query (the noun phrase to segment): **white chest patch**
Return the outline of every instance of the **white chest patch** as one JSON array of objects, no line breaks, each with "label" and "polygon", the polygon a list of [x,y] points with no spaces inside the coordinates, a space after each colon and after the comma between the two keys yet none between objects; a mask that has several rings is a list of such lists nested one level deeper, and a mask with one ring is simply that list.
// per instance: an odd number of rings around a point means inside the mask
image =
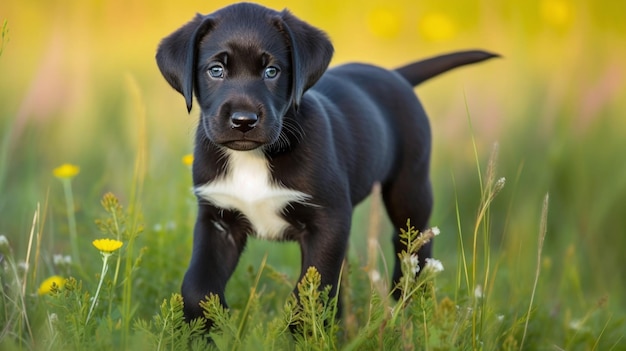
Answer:
[{"label": "white chest patch", "polygon": [[226,152],[228,169],[225,177],[214,180],[206,184],[195,188],[195,193],[200,197],[210,202],[217,207],[226,209],[237,210],[243,214],[253,226],[256,236],[266,239],[280,239],[288,224],[281,215],[281,211],[290,203],[296,202],[305,203],[311,197],[307,194],[293,190],[272,182],[268,161],[262,151],[230,151]]}]

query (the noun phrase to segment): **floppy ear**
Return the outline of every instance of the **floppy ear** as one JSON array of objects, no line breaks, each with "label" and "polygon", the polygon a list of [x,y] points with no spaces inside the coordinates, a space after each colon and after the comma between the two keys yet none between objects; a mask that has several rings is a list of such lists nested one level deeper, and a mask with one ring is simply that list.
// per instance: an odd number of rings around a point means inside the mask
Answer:
[{"label": "floppy ear", "polygon": [[328,67],[333,54],[333,46],[325,33],[318,29],[297,18],[287,10],[283,10],[280,14],[277,25],[282,32],[286,35],[290,48],[292,77],[291,98],[293,106],[297,109],[304,92],[316,83]]},{"label": "floppy ear", "polygon": [[156,58],[158,66],[162,74],[172,87],[184,96],[188,112],[191,110],[198,52],[198,42],[213,26],[214,22],[213,18],[204,16],[197,14],[195,18],[162,40],[157,51]]}]

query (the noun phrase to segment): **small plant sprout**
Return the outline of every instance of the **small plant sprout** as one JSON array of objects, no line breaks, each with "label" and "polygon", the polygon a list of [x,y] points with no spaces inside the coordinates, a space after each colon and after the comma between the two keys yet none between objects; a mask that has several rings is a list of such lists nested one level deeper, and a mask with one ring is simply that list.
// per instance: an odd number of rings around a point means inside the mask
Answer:
[{"label": "small plant sprout", "polygon": [[99,250],[102,255],[103,259],[103,264],[97,289],[92,302],[87,318],[85,323],[87,324],[92,314],[94,308],[97,302],[101,287],[105,276],[108,269],[108,259],[115,251],[119,249],[123,246],[123,242],[118,240],[110,239],[98,239],[93,241],[93,245]]},{"label": "small plant sprout", "polygon": [[[436,236],[440,234],[439,228],[435,227],[420,232],[407,221],[407,230],[400,228],[400,237],[401,243],[407,248],[398,255],[401,263],[401,269],[403,274],[396,288],[402,292],[402,300],[406,301],[416,289],[416,288],[424,283],[424,279],[418,280],[417,275],[420,271],[418,252],[420,248],[432,240]],[[426,258],[426,263],[422,270],[428,270],[429,273],[437,273],[443,270],[443,265],[437,259]]]}]

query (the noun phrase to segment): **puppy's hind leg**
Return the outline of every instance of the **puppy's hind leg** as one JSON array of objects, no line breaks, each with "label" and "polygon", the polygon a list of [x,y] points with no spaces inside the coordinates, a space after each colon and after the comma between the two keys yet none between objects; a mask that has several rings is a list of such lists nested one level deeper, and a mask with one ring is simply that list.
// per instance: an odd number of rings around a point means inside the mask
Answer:
[{"label": "puppy's hind leg", "polygon": [[[400,239],[400,228],[406,228],[407,220],[410,220],[411,225],[421,232],[428,228],[428,222],[433,206],[433,199],[431,185],[427,174],[407,176],[408,172],[401,172],[394,181],[383,188],[383,196],[389,216],[394,226],[393,241],[395,256],[393,277],[393,294],[394,298],[399,299],[401,295],[401,291],[395,288],[402,277],[401,263],[398,254],[407,249]],[[426,262],[426,258],[430,258],[432,254],[432,240],[419,249],[417,253],[420,272],[424,267]]]}]

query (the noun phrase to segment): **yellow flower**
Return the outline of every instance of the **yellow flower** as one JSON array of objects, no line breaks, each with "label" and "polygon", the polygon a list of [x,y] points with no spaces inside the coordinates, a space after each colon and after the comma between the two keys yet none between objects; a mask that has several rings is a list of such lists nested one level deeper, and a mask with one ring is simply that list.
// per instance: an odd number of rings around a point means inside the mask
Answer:
[{"label": "yellow flower", "polygon": [[109,254],[117,250],[122,247],[123,243],[123,242],[117,240],[111,239],[97,239],[92,242],[93,245],[104,254],[106,253]]},{"label": "yellow flower", "polygon": [[194,159],[193,154],[188,154],[182,157],[182,163],[187,166],[191,166],[193,162]]},{"label": "yellow flower", "polygon": [[50,277],[43,281],[39,287],[38,292],[39,295],[43,295],[48,294],[52,291],[53,286],[56,286],[57,288],[61,288],[64,286],[66,279],[60,276],[56,275]]},{"label": "yellow flower", "polygon": [[70,179],[77,175],[80,171],[80,167],[78,166],[66,163],[58,167],[53,170],[53,175],[58,178],[61,179]]},{"label": "yellow flower", "polygon": [[419,27],[421,33],[424,38],[430,41],[436,42],[439,41],[443,41],[451,39],[456,35],[457,29],[454,23],[450,17],[442,13],[433,12],[425,15],[420,22]]}]

